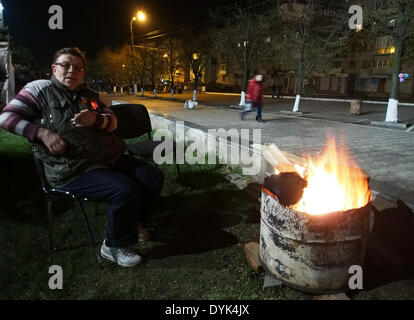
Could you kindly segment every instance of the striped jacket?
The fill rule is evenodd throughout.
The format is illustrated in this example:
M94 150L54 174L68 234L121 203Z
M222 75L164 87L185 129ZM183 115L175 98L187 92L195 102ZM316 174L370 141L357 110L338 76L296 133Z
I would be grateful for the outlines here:
M53 77L51 80L39 80L28 83L9 104L5 106L0 114L0 126L8 131L25 137L37 147L34 149L35 155L41 158L45 166L45 173L50 184L55 187L60 187L68 183L84 172L94 168L110 166L123 152L125 145L113 132L117 127L117 120L113 112L100 101L98 94L82 85L74 91L70 90ZM39 145L40 141L36 141L37 132L40 127L44 127L56 133L67 142L67 147L63 156L55 156L50 154L45 146ZM96 119L94 127L76 127L72 124L71 120L75 114L86 108L96 112Z

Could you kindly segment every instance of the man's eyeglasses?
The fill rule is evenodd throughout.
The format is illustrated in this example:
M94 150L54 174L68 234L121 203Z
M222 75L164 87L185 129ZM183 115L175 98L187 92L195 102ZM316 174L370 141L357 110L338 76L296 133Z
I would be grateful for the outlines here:
M79 66L75 64L65 63L55 63L53 64L58 65L65 69L65 71L68 71L72 65L72 70L76 71L77 72L83 72L84 70L84 68Z

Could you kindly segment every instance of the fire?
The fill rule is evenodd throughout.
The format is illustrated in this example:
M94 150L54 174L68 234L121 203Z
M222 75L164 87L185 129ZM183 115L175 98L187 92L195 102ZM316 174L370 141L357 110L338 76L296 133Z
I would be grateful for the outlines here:
M307 180L308 185L304 190L303 196L299 202L292 207L292 209L310 214L317 215L337 211L344 211L365 206L372 198L372 194L369 188L367 178L359 168L355 161L349 155L344 144L337 150L334 138L329 138L326 149L320 156L314 157L308 157L305 168L301 168L297 171Z

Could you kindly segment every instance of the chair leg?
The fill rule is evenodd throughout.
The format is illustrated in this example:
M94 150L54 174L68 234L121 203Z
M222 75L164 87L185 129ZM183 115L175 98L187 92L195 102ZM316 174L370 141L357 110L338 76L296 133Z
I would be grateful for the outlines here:
M55 241L54 234L53 222L52 207L52 202L50 198L48 197L46 197L47 213L47 223L49 242L49 250L52 251L56 251Z
M102 266L102 261L100 256L97 252L96 247L96 243L86 214L83 204L80 200L76 199L77 201L78 206L80 214L81 214L84 225L88 234L89 239L92 250L95 257L99 265Z

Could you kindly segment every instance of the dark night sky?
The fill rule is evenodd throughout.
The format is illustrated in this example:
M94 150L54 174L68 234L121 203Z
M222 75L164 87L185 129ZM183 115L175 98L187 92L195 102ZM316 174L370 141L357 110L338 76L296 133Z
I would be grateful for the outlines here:
M130 21L132 17L141 7L148 13L148 21L143 25L134 23L134 36L139 37L148 32L159 29L163 31L171 30L194 29L201 23L209 20L208 7L224 1L212 0L107 0L1 0L5 9L4 14L5 24L9 29L15 43L30 48L43 67L51 61L54 52L58 49L67 46L78 46L87 53L88 58L94 58L99 49L108 45L114 47L128 42L130 38ZM49 30L48 22L51 15L47 11L51 5L60 5L63 10L63 30Z

